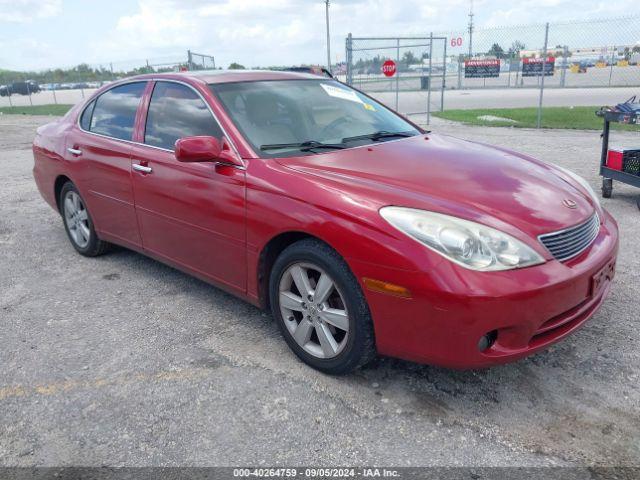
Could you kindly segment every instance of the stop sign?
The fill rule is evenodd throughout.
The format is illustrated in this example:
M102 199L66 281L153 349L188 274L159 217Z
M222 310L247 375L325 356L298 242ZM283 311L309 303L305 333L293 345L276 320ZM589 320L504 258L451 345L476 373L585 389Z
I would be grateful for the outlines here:
M382 71L385 76L390 77L394 76L396 72L396 63L392 60L388 60L383 63L382 67Z

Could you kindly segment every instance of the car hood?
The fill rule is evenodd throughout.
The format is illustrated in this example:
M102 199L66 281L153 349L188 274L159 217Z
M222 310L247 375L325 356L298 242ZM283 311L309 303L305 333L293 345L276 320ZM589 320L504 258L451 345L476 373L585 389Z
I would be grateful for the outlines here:
M341 184L340 190L347 191L350 196L375 203L379 207L386 205L398 205L441 212L480 222L510 232L512 226L528 235L535 236L575 225L589 218L595 212L592 200L561 171L525 155L504 149L442 135L428 134L400 140L315 155L277 159L281 165L309 174L317 175ZM565 206L567 199L573 208Z

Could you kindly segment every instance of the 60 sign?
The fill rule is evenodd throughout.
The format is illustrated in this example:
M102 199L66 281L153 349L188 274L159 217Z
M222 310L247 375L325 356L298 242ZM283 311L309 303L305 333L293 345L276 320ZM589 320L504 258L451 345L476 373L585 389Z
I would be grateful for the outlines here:
M450 38L450 46L453 47L459 47L463 45L463 38L461 37L454 37Z

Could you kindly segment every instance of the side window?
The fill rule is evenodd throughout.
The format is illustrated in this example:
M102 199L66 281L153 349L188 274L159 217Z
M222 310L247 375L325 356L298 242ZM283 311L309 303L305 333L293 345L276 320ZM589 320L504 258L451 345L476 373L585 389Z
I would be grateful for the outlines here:
M173 150L176 140L190 136L212 136L222 138L222 130L201 98L190 88L184 85L176 83L159 81L155 85L148 110L144 142L149 145Z
M84 110L81 116L80 121L80 125L83 130L90 130L92 114L95 106L95 100L93 100Z
M96 99L90 124L89 131L116 138L126 140L131 140L132 138L136 112L146 84L146 82L139 82L135 83L127 84L109 90Z

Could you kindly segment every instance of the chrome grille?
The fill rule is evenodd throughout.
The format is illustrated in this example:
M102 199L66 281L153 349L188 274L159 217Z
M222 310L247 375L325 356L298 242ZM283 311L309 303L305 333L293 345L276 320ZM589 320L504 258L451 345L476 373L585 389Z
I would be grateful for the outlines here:
M565 261L578 255L590 246L597 236L599 231L600 224L597 212L587 221L576 226L556 232L540 235L539 240L558 261Z

